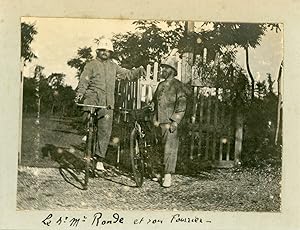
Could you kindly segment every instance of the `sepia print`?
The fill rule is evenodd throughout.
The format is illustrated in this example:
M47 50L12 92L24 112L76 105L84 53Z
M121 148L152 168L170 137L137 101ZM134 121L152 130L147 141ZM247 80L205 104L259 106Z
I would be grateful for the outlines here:
M17 210L80 210L189 211L281 212L282 136L283 35L284 25L280 23L267 23L137 20L21 17L21 70L22 120L18 161L17 196ZM173 216L174 222L181 217ZM113 216L120 222L120 216Z

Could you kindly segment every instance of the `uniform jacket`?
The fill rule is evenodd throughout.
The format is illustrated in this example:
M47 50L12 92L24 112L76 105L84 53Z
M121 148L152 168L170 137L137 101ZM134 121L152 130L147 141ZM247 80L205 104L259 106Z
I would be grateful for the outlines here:
M85 99L84 104L102 105L107 106L109 105L113 107L115 102L114 100L115 84L116 78L123 79L133 80L138 78L141 72L140 68L129 70L121 67L115 63L111 60L103 60L96 58L86 64L80 78L77 90L78 93L82 93Z
M162 81L158 86L153 97L153 101L155 106L155 110L154 121L161 123L169 123L172 121L176 121L178 125L184 116L186 108L187 96L187 92L183 83L178 80L174 78L173 79Z

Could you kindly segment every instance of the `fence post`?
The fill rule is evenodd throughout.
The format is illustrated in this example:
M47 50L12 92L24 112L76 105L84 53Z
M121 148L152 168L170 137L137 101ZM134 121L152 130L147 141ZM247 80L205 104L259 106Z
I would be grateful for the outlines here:
M142 84L141 86L142 82L141 84L142 80L140 79L138 79L137 82L137 109L140 109L141 107L141 103L142 97L141 99L142 88Z
M177 69L177 74L176 78L180 81L182 81L182 62L181 58L178 62Z
M236 117L235 128L235 142L234 157L234 161L236 166L238 166L240 165L241 157L242 148L243 134L243 118L241 113L239 112L241 111L237 111Z
M216 133L216 128L218 124L218 110L219 110L218 106L219 102L218 97L218 88L216 88L216 96L214 101L215 103L214 117L213 120L214 118L214 123L213 136L212 153L212 161L216 160L215 159L216 151L216 140L217 142L216 138L217 134Z
M158 78L158 63L156 62L154 63L153 78L154 84L157 84Z
M207 114L207 118L206 123L209 128L211 121L211 111L212 105L211 96L211 92L209 92L208 97ZM210 159L209 158L210 148L209 150L210 146L209 145L210 141L210 137L211 131L209 131L211 130L207 131L206 136L206 146L204 158L206 160Z
M203 51L203 63L206 63L207 59L207 48L204 48Z
M149 100L149 88L150 88L149 84L151 73L151 68L150 64L147 65L146 74L146 80L144 85L145 87L145 102L147 103Z
M191 123L191 144L190 155L190 159L193 160L194 156L195 138L195 131L196 133L195 125L196 121L197 103L198 91L198 87L194 86L196 87L193 87L193 107Z
M204 100L204 98L205 97L201 96L201 87L199 90L200 109L199 110L199 123L198 130L199 134L198 145L198 158L200 158L202 154L202 133L203 117Z
M150 98L152 101L153 96L158 84L158 71L159 71L158 67L158 63L156 61L154 64L153 73L153 77L151 87L151 98Z
M193 59L194 55L192 50L189 52L187 52L183 54L182 59L181 78L181 79L183 83L187 83L191 81L192 77L192 73ZM185 35L187 36L193 33L194 31L194 22L190 21L186 21L188 22L185 22Z

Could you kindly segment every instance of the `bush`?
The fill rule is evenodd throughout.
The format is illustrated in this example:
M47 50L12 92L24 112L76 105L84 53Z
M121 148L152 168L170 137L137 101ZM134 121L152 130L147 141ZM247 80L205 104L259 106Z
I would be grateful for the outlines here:
M249 106L245 115L245 120L242 161L246 165L259 165L269 163L281 163L281 153L282 149L281 132L280 135L279 142L275 146L275 136L277 121L277 105L278 97L272 92L268 92L264 97L255 98Z

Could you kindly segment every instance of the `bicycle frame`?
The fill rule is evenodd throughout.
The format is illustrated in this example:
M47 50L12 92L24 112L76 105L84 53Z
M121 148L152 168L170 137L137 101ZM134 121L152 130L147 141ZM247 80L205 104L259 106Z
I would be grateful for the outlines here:
M145 107L137 110L127 109L118 108L119 111L126 114L130 114L133 116L134 124L130 137L130 140L139 141L135 143L130 142L130 146L141 147L141 151L138 155L133 153L133 151L137 152L139 150L130 150L130 154L132 165L133 172L137 185L140 186L142 185L143 181L144 173L144 164L147 166L149 165L148 161L147 148L152 145L149 145L150 140L146 134L149 130L145 132L145 128L143 123L137 118L145 113L143 112L150 109L149 105ZM113 109L109 106L99 106L95 105L81 104L77 103L78 106L89 108L90 109L86 111L90 113L89 114L87 126L87 135L85 157L86 162L85 169L85 178L83 187L85 190L87 189L90 175L90 170L94 175L95 167L93 164L91 168L91 161L93 160L96 147L97 139L97 111L100 109ZM138 159L139 164L142 168L142 172L137 176L137 170L135 170L135 165ZM139 146L142 140L144 146ZM137 178L141 178L139 182ZM148 171L148 167L146 167ZM140 113L140 115L137 114Z

